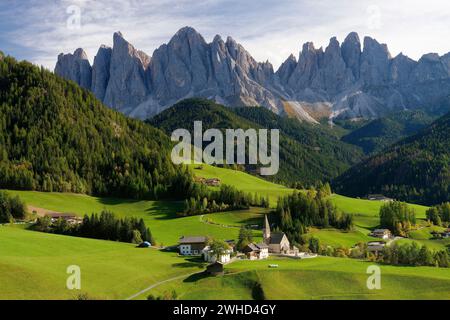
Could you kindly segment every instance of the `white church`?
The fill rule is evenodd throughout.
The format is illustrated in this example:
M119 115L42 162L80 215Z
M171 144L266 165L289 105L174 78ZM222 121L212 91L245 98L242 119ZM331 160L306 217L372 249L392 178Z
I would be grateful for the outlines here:
M263 241L269 248L269 253L287 254L290 253L290 243L285 233L281 232L272 233L270 228L270 224L269 224L267 215L266 214L263 232Z

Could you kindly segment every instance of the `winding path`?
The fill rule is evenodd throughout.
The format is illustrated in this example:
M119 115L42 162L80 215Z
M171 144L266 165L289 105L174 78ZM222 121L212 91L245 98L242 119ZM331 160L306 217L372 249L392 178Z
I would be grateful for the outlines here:
M193 273L192 273L179 276L167 279L156 283L150 286L131 296L125 299L128 300L132 300L145 293L158 286L162 284L180 279L191 276L192 275L199 273L197 272Z
M232 228L239 229L242 227L235 225L230 225L218 223L205 220L204 217L206 215L200 215L199 221L202 223L208 224L210 225L217 226L225 228Z

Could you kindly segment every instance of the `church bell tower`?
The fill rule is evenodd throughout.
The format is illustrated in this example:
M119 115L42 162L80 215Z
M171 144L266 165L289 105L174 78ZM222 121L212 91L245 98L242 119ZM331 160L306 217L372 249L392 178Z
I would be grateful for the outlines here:
M270 226L269 224L267 215L265 215L265 221L263 231L263 235L264 243L268 244L270 242L271 234Z

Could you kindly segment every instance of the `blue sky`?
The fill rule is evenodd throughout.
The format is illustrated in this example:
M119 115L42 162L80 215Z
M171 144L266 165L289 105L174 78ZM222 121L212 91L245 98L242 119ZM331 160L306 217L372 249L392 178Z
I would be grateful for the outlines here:
M192 26L210 42L217 33L225 37L230 35L243 45L258 61L269 60L276 67L293 52L297 57L302 44L307 41L313 41L317 47L326 46L331 36L337 36L341 42L350 31L357 31L361 37L368 35L388 45L393 56L401 52L415 59L428 52L446 53L450 51L450 2L446 0L380 0L376 1L356 0L279 0L275 1L263 0L188 0L0 0L0 50L21 59L25 59L52 69L60 52L72 52L79 47L84 47L92 61L100 44L112 45L112 33L120 30L130 42L150 55L161 44L167 42L174 33L183 26ZM74 19L79 11L80 24Z

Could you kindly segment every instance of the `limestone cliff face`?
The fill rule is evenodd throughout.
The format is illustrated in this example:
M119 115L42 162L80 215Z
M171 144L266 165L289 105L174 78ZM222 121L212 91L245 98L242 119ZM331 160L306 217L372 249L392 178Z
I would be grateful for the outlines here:
M88 58L84 50L80 48L76 50L73 54L60 54L55 68L55 73L69 80L71 80L77 83L82 87L87 89L91 89L92 73L92 69L89 62Z
M106 105L123 112L127 114L133 111L136 106L145 101L149 91L145 74L151 59L142 52L135 49L131 44L126 41L120 33L114 33L114 44L111 55L109 78L108 84L106 88L105 96L103 100Z
M362 46L357 33L350 33L341 44L333 37L325 49L316 49L311 41L304 44L298 58L291 54L275 73L270 62L258 63L243 47L229 36L225 41L217 35L210 44L192 28L186 27L179 30L168 43L157 48L151 57L133 47L119 32L114 34L114 48L101 46L91 67L85 52L80 48L73 54L59 55L55 73L93 91L96 96L107 105L133 117L146 118L158 113L182 99L195 96L209 98L229 106L243 106L260 105L277 112L315 123L317 115L344 118L376 118L396 109L423 108L447 95L450 88L450 54L442 56L435 54L425 55L417 62L401 54L393 58L385 44L381 44L374 39L366 37Z
M101 46L95 58L92 73L92 90L93 92L99 100L103 101L105 97L107 87L109 83L110 77L110 67L111 63L112 49L105 46Z

